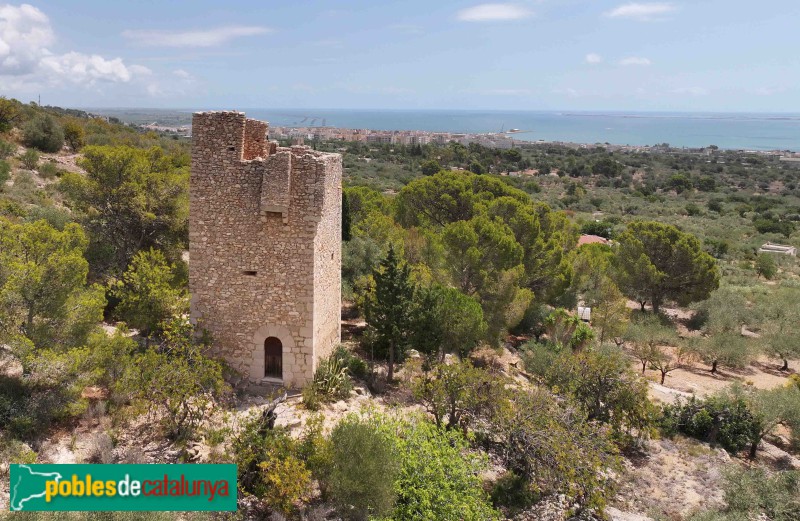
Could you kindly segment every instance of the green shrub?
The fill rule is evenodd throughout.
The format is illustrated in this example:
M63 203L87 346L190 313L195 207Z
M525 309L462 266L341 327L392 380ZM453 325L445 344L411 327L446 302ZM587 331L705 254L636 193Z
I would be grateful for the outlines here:
M416 419L402 425L399 437L399 448L402 458L399 475L395 484L397 498L392 518L398 520L426 519L435 520L458 519L464 521L485 521L498 518L498 513L491 507L488 496L483 489L479 474L486 466L487 462L484 455L470 452L464 436L457 430L444 430L423 419Z
M9 163L4 160L0 160L0 192L3 188L3 185L10 179L11 175L11 167Z
M319 410L322 404L322 398L320 394L312 383L304 387L301 394L302 396L302 402L305 408L311 411L315 411Z
M36 462L37 454L29 447L19 441L9 437L0 432L0 461L16 464L32 464ZM8 479L7 469L5 469L6 475L0 472L0 477Z
M562 350L559 346L549 343L531 341L521 347L522 352L521 356L525 370L540 377L544 377L550 369L554 365Z
M22 164L26 169L30 170L34 170L38 166L39 158L39 154L35 149L29 148L20 156L20 160Z
M71 149L75 152L79 151L85 144L86 133L82 125L76 119L71 119L64 124L64 133L65 139Z
M34 206L27 212L26 221L31 222L35 222L43 219L54 228L58 230L63 230L68 223L73 222L73 216L67 209L53 206Z
M544 359L539 361L539 371L545 371L540 375L545 383L558 392L570 396L581 405L591 421L600 421L610 426L618 439L627 443L633 441L630 437L632 432L636 432L639 437L648 437L654 419L655 411L647 396L647 382L642 379L631 369L628 356L616 347L608 347L574 354L564 348L549 366L545 366L546 355L539 355Z
M17 146L13 143L0 139L0 159L6 159L12 156L16 152Z
M533 491L528 481L522 477L512 472L506 472L494 483L491 494L492 503L497 507L502 507L508 514L513 515L533 505L540 500L540 496Z
M320 395L323 400L343 399L347 397L352 389L352 381L349 376L347 367L342 359L335 356L331 356L321 360L313 379L312 385L315 391Z
M400 458L396 438L375 421L351 415L339 422L331 433L332 468L327 486L332 499L346 519L366 519L368 516L378 518L388 515L392 510L397 495L394 484L400 469Z
M332 355L332 357L340 360L346 367L351 377L361 380L367 379L369 375L369 366L363 359L355 355L348 349L344 346L340 344L335 349Z
M323 499L327 497L327 490L326 486L330 481L329 477L333 467L333 458L331 440L324 435L324 415L318 414L312 416L307 420L299 441L296 452L305 463L307 467L317 479Z
M171 320L164 325L162 346L147 348L126 365L126 370L118 385L118 390L152 411L159 411L166 437L181 441L192 439L197 429L212 409L212 405L224 396L228 385L223 381L223 364L205 355L210 339L206 338L198 339L197 333L187 319L182 317Z
M708 209L711 211L722 214L724 210L723 203L721 199L714 198L709 200L707 204Z
M613 497L615 485L609 476L620 469L617 451L606 427L594 421L588 421L586 416L580 412L580 408L565 400L556 398L544 390L538 389L529 391L517 390L511 403L499 408L489 421L489 432L493 433L490 445L495 456L503 463L504 467L527 480L533 493L544 496L562 493L576 509L593 508L601 511L610 497Z
M26 146L36 148L44 152L57 152L62 148L64 141L64 130L53 117L45 114L40 114L27 122L23 127L23 138Z
M507 399L503 381L487 370L474 367L470 360L450 364L439 363L424 372L412 385L413 396L424 405L428 412L432 415L437 426L449 429L459 428L466 429L479 422L480 418Z
M311 475L304 463L292 455L275 455L268 453L266 460L259 464L263 489L259 495L269 506L284 513L289 513L293 511L297 503L307 500L311 492Z
M760 253L756 259L755 266L757 274L768 280L772 280L777 275L778 269L775 260L771 254L767 253Z
M582 224L580 230L581 234L596 235L609 239L613 238L614 224L605 220L600 221L590 221Z
M674 405L664 405L659 423L663 434L670 436L678 432L710 443L718 443L729 452L737 453L750 445L752 438L760 426L758 422L747 408L745 401L720 395L701 400L693 396L687 401L678 400Z
M704 512L691 517L689 521L746 521L752 519L768 519L772 521L794 521L800 518L800 471L785 471L771 473L764 468L731 468L726 472L723 487L727 507L719 512Z
M25 209L19 202L7 199L0 199L0 216L13 217L24 217L26 213Z
M34 350L32 344L22 339L25 344L24 365L28 376L22 379L8 376L0 376L0 423L9 434L21 440L34 440L48 431L52 425L81 413L84 403L80 401L80 392L84 385L90 383L86 378L86 366L84 362L88 357L88 349L75 349L60 353L49 350ZM23 348L13 349L21 354Z
M60 171L56 165L52 162L48 161L40 165L38 169L40 176L46 179L51 179L56 177L60 175Z
M259 495L263 493L265 488L264 477L259 467L260 463L271 457L283 458L293 454L295 442L284 429L278 428L271 429L265 428L262 418L258 415L254 415L245 421L240 432L230 445L230 456L237 465L238 477L238 486L243 493Z

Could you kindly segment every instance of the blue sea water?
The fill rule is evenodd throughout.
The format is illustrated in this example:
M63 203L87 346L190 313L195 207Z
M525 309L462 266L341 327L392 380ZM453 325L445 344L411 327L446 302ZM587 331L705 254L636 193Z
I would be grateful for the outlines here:
M418 130L460 133L483 133L514 129L526 131L512 135L515 139L527 141L561 141L579 143L607 143L623 145L651 145L667 143L675 147L699 147L715 145L725 149L770 150L787 150L800 151L800 114L728 113L585 112L571 112L416 110L345 110L317 109L242 109L250 117L265 120L276 126L326 126L383 130Z

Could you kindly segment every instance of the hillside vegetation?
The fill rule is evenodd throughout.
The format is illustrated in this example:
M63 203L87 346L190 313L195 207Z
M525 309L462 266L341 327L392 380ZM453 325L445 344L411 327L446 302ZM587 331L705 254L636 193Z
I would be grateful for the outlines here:
M253 396L235 385L243 379L208 351L215 340L189 323L187 282L189 142L73 111L0 100L0 462L229 462L239 464L239 511L234 514L162 514L162 518L289 519L538 519L695 520L800 520L800 268L795 257L757 252L766 241L800 246L800 192L798 167L769 156L724 151L639 153L539 144L503 151L472 145L408 147L354 143L311 143L314 147L343 152L345 169L343 245L343 343L319 368L311 386L289 396ZM0 489L8 490L8 466L0 465ZM582 244L581 235L600 236L610 241ZM591 320L581 320L577 307L591 307ZM109 518L132 519L138 516L108 513Z

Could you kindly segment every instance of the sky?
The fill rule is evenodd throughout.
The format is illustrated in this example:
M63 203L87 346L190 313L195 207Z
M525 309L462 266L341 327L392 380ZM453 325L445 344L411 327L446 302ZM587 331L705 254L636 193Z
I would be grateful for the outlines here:
M22 4L0 4L0 95L68 107L131 107L211 109L276 108L563 110L612 111L800 112L800 0L687 0L658 2L607 0L523 0L512 3L433 0L353 0L235 1L180 0L166 1L51 0Z

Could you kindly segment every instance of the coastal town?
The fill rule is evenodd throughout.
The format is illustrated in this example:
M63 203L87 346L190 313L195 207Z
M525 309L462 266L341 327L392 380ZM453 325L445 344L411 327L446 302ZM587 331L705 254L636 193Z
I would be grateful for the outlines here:
M445 144L454 142L467 146L473 143L490 148L499 149L508 149L531 144L551 144L576 148L604 148L610 152L663 153L679 152L712 156L721 149L713 145L702 147L674 147L666 143L650 145L632 145L605 143L577 143L561 141L519 139L512 137L526 132L515 129L505 132L467 133L439 132L416 130L392 130L340 128L328 126L275 126L269 128L269 138L297 145L334 141L353 142L382 145L422 146L432 144ZM189 138L192 134L191 125L170 126L156 121L148 124L134 125L144 130L165 133ZM800 152L787 150L742 150L737 152L773 157L785 162L800 162Z

